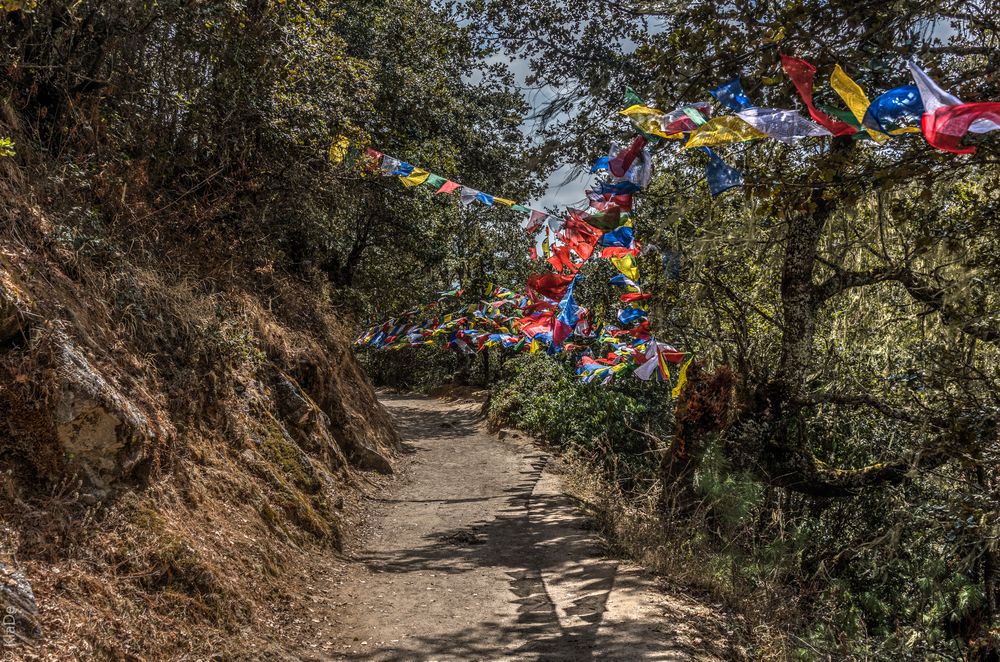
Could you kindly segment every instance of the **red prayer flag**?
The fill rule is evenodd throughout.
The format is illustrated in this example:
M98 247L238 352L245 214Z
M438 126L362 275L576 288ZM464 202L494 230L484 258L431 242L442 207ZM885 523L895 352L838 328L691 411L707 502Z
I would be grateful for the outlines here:
M1000 102L976 102L950 106L943 106L930 113L923 114L921 123L924 135L928 143L940 150L961 154L972 154L976 152L976 146L962 146L961 143L972 123L978 120L984 119L1000 125Z
M835 136L851 135L857 132L856 128L844 122L830 117L816 108L813 102L813 84L816 71L816 67L805 60L781 54L782 67L796 88L814 120L829 130Z
M624 177L647 142L645 136L639 135L633 141L628 148L622 150L609 161L609 171L616 177Z
M455 182L449 180L444 183L436 192L436 194L448 194L452 193L461 187L461 185Z
M613 247L607 247L601 250L601 257L607 259L617 257L621 257L625 255L630 254L634 256L638 256L639 250L635 248Z
M550 272L543 274L537 274L529 276L527 280L527 285L529 293L533 299L541 298L533 295L536 294L557 301L562 299L574 277L573 275L564 275Z

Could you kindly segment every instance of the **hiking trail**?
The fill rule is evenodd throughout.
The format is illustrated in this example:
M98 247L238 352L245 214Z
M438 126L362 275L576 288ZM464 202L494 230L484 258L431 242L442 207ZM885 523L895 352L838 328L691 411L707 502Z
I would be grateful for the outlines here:
M607 557L587 518L562 491L559 477L547 469L550 457L520 435L493 435L478 420L480 403L447 401L412 395L380 395L403 436L407 454L400 463L402 476L386 494L373 498L374 516L369 532L346 550L347 562L330 571L329 586L312 598L315 625L301 658L309 660L716 660L726 656L717 614L689 598L669 595L658 580L635 565Z

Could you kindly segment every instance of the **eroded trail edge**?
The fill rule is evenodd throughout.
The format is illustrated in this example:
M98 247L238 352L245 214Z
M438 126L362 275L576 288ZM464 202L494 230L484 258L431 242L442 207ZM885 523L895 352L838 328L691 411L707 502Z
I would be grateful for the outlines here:
M526 439L491 435L477 422L478 403L458 403L410 395L385 395L381 397L403 435L408 454L406 476L390 495L377 499L378 516L372 530L337 577L326 604L337 612L328 622L330 649L307 659L392 660L589 660L669 660L718 659L709 652L720 648L698 625L712 616L703 605L666 595L657 581L635 566L604 557L598 538L589 530L588 521L561 490L559 478L547 469L551 459Z

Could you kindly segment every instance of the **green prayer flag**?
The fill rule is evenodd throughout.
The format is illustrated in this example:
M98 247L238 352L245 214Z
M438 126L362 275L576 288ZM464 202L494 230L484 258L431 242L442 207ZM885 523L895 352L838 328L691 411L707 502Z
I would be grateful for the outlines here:
M864 128L854 115L849 111L843 110L822 105L817 106L825 113L838 119L858 129Z
M519 204L516 204L511 207L512 210L525 213L530 213L531 211L530 209L524 206Z
M696 125L700 126L704 124L708 121L697 109L690 106L683 107L684 114L692 120Z
M447 179L438 175L431 173L427 178L424 183L426 185L432 186L437 189L441 187L447 180Z
M645 105L645 101L630 87L627 86L625 96L625 106L630 107L634 105Z

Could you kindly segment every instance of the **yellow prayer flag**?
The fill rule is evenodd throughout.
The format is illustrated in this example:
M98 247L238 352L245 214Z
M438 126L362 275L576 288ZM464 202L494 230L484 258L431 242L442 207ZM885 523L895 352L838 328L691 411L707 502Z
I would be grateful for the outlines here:
M682 367L679 374L678 381L672 392L672 397L676 399L680 396L687 381L687 372L688 368L692 362L694 357L688 359Z
M852 80L838 64L831 75L830 80L831 86L844 101L858 122L863 124L865 114L871 102L857 83ZM890 139L886 134L864 127L868 134L877 142L881 144Z
M541 348L540 344L537 340L533 338L530 345L529 353L534 353L538 352Z
M411 174L407 176L401 176L399 177L403 184L408 187L417 186L424 183L428 178L430 174L428 171L415 167Z
M340 135L331 145L328 155L329 160L333 166L340 166L345 160L350 147L350 141L346 136Z
M634 256L630 254L626 254L621 256L611 257L610 260L619 271L632 281L639 281L639 274L637 264Z
M659 116L664 115L663 111L653 108L637 104L619 112L620 114L629 117L645 115L652 115Z
M709 147L724 144L740 142L760 138L767 138L766 134L759 131L736 115L724 115L713 118L695 129L691 134L685 148L701 147L705 146Z
M498 197L493 198L494 203L498 203L510 207L518 203L514 200L506 199Z

